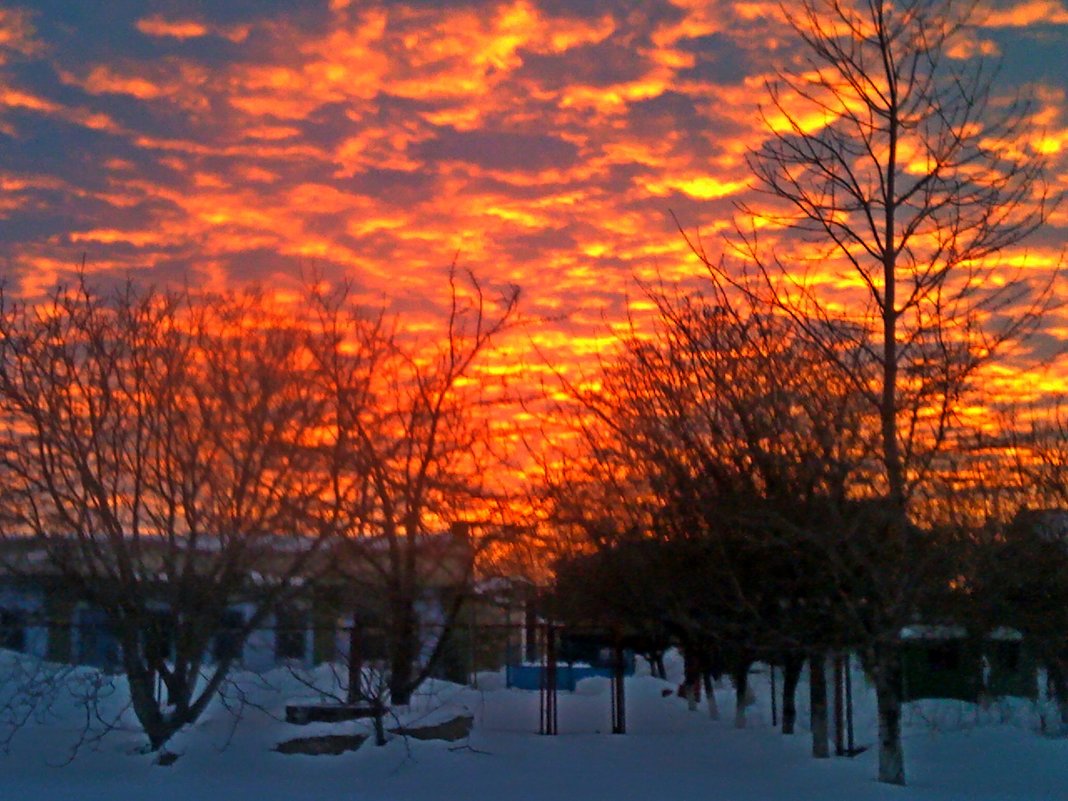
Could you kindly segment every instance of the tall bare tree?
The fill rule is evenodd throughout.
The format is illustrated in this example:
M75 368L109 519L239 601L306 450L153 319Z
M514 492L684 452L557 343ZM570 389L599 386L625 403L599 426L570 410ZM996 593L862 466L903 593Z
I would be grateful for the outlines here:
M738 245L746 261L757 268L753 291L767 292L822 346L828 360L840 364L838 349L827 345L823 325L844 316L873 338L870 370L844 365L844 373L868 399L880 418L881 491L897 516L885 530L888 549L900 552L908 537L907 510L951 436L955 413L977 369L1005 343L1033 326L1049 295L1003 270L997 255L1044 224L1051 207L1043 181L1043 158L1029 147L1029 110L1026 103L1005 103L996 95L990 66L980 58L958 58L953 47L971 34L976 4L967 0L804 0L781 6L801 45L768 88L770 99L763 112L770 136L748 159L768 202L743 208L745 219L769 219L780 228L777 235L740 222ZM900 731L899 669L896 642L901 623L915 610L899 593L883 600L886 613L871 636L866 661L879 693L880 731L879 780L905 783ZM832 284L843 281L856 287L851 296L836 295Z
M463 282L451 268L447 309L442 328L425 337L415 337L385 316L370 330L345 292L319 297L321 343L317 355L320 382L341 439L332 468L336 516L346 530L346 552L381 600L382 626L388 657L388 692L392 704L404 704L438 664L464 600L462 589L471 584L477 551L489 545L493 535L477 536L479 531L503 531L500 526L465 527L463 523L494 521L498 496L491 488L495 467L504 463L495 434L493 408L503 400L491 375L478 371L494 342L514 319L519 292L514 286L497 298L490 298L471 274ZM419 608L430 583L453 585L433 638L420 631ZM352 353L370 354L371 372L364 371ZM441 535L450 529L459 536L450 541Z
M88 602L103 612L118 641L133 708L153 750L160 749L177 730L196 720L217 693L250 632L263 623L313 566L315 555L334 532L321 507L326 463L315 443L324 404L307 375L306 335L254 296L206 299L127 286L112 292L95 292L84 282L55 290L45 303L30 305L5 296L0 304L0 475L5 553L39 552L73 602ZM250 611L239 625L224 617L228 606L241 602ZM16 560L6 566L14 570L32 568L34 563ZM223 649L213 647L221 633L230 643ZM157 693L157 677L167 692Z

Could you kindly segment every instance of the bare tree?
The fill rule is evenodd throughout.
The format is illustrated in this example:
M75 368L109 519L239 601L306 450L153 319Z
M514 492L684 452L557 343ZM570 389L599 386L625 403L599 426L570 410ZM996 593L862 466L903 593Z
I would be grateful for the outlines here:
M465 524L498 521L499 493L493 490L494 468L504 464L495 435L493 410L503 399L491 376L478 370L498 335L513 321L519 292L514 286L497 298L488 297L473 275L461 282L450 268L448 306L442 329L430 338L410 336L399 322L382 317L369 329L345 291L318 298L320 341L317 356L319 377L339 438L332 466L334 513L347 534L344 546L345 561L357 570L366 594L376 597L388 656L387 679L390 703L407 704L412 692L433 672L443 655L472 579L478 550L488 547L503 527ZM431 587L449 590L433 632L421 631L419 609ZM372 369L364 371L358 358L366 358Z
M996 256L1041 226L1051 210L1042 177L1044 162L1028 145L1028 106L996 98L988 64L977 58L955 59L950 50L967 32L977 4L952 0L805 0L782 7L802 46L793 61L768 87L770 101L762 111L771 136L748 158L768 206L744 206L744 217L769 219L783 237L740 222L738 248L758 272L747 288L770 296L803 327L832 363L841 364L840 349L827 342L825 324L845 317L873 341L865 370L842 364L843 371L879 414L880 492L898 514L884 530L888 550L900 553L908 537L907 509L951 437L955 414L975 372L1006 342L1028 331L1049 299L1048 285L1031 296L1028 282L1003 272ZM899 784L906 781L900 729L898 632L915 609L899 590L912 582L886 581L885 614L870 635L865 661L878 689L880 729L879 780ZM830 284L843 280L859 287L849 298L836 297ZM907 561L887 560L896 569L907 569Z
M863 480L864 415L856 394L788 316L718 288L713 303L699 296L677 296L661 289L646 291L657 309L653 329L621 338L618 358L605 364L594 390L571 389L581 408L584 454L570 463L589 465L581 482L572 475L555 487L554 513L561 522L586 526L603 559L576 563L632 571L631 552L642 553L639 563L657 575L671 575L649 598L632 599L633 587L649 587L645 577L630 576L614 598L596 600L605 612L619 617L629 605L637 626L663 621L688 653L710 655L734 678L739 699L737 725L744 725L745 678L754 659L802 661L808 656L819 667L828 648L843 645L835 624L834 602L842 588L822 579L816 546L829 547L825 526L833 511L847 506L849 488ZM827 755L826 736L813 744L816 755ZM863 350L853 349L855 358L866 358ZM640 618L657 609L652 621Z
M177 730L196 720L215 696L250 632L262 624L313 568L316 554L334 531L321 507L327 471L315 439L324 404L307 375L306 334L253 295L207 299L128 286L106 294L93 291L83 282L54 291L47 302L30 306L5 296L0 304L0 464L5 554L39 554L71 604L87 602L103 612L118 641L133 708L153 750L159 750ZM33 558L8 560L8 570L34 570ZM239 624L225 614L236 603L248 610Z
M1030 424L1018 427L1011 441L1018 484L1022 485L1029 494L1024 498L1028 505L1039 508L1060 509L1068 508L1068 405L1063 395L1048 400L1056 404L1044 414L1038 410L1032 410Z

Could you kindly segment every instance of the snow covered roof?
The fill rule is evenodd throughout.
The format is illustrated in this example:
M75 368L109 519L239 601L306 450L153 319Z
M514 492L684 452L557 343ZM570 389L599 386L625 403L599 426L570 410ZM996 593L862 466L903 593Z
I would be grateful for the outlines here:
M900 633L901 640L940 640L963 639L968 636L968 632L963 626L949 625L924 625L918 624L903 628ZM986 634L984 638L988 640L1005 641L1019 641L1023 639L1022 633L1014 629L1002 626Z
M967 634L966 629L960 626L938 625L913 625L901 629L900 638L908 640L923 639L927 640L958 639L964 638Z

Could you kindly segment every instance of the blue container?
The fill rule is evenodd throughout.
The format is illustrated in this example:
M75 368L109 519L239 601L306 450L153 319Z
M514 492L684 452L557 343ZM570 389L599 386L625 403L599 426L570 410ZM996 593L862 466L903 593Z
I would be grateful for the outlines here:
M612 678L614 670L610 667L579 665L563 663L557 666L557 690L570 692L574 691L578 682L584 679L594 677ZM539 664L506 665L506 686L528 690L539 690L543 684L543 673L546 666ZM635 667L634 659L632 655L624 661L624 675L633 675Z

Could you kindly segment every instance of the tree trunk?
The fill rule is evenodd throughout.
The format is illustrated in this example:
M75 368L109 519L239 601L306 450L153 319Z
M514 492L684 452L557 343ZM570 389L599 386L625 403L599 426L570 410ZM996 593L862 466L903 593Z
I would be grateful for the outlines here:
M164 714L156 697L155 672L145 666L141 659L139 643L140 627L134 622L114 616L119 622L123 664L129 689L131 706L149 742L149 749L154 752L160 750L177 729L173 721Z
M647 653L644 657L648 663L650 668L650 674L653 678L666 679L666 671L663 659L663 651L652 651Z
M684 691L687 702L688 711L697 711L699 700L698 694L700 685L697 683L686 683Z
M373 722L373 727L375 739L375 745L379 747L386 745L387 741L384 723L384 716L385 712L384 707L377 698L372 702L374 707Z
M1064 668L1064 663L1059 660L1052 659L1047 662L1046 668L1048 680L1048 684L1052 691L1058 709L1062 731L1068 728L1068 675Z
M828 758L830 754L828 736L828 703L825 654L821 652L811 654L809 658L810 698L810 709L812 744L812 755L816 758Z
M641 654L649 666L651 677L660 679L667 678L664 671L663 658L662 653L657 651L649 651Z
M391 705L408 705L413 689L413 665L417 654L415 613L410 604L402 602L394 606L393 634L391 645L389 687Z
M710 719L715 720L719 720L720 714L716 697L714 679L710 671L703 672L703 680L707 703L707 707Z
M782 712L782 734L794 734L797 714L796 699L796 692L800 678L804 661L803 657L788 654L784 659L783 669Z
M160 750L175 731L175 727L162 713L156 700L154 690L154 682L150 671L138 670L133 673L127 672L127 680L130 692L131 704L149 742L149 749L154 752Z
M877 697L879 740L879 757L878 778L880 782L901 785L905 784L904 755L901 736L902 700L902 673L899 650L893 646L876 647L873 669L873 676Z
M684 691L689 711L696 711L698 707L701 683L701 676L697 657L690 651L684 651Z
M735 687L735 699L736 703L734 727L742 730L746 725L746 708L749 702L749 696L748 675L751 662L746 659L734 672L732 677Z

